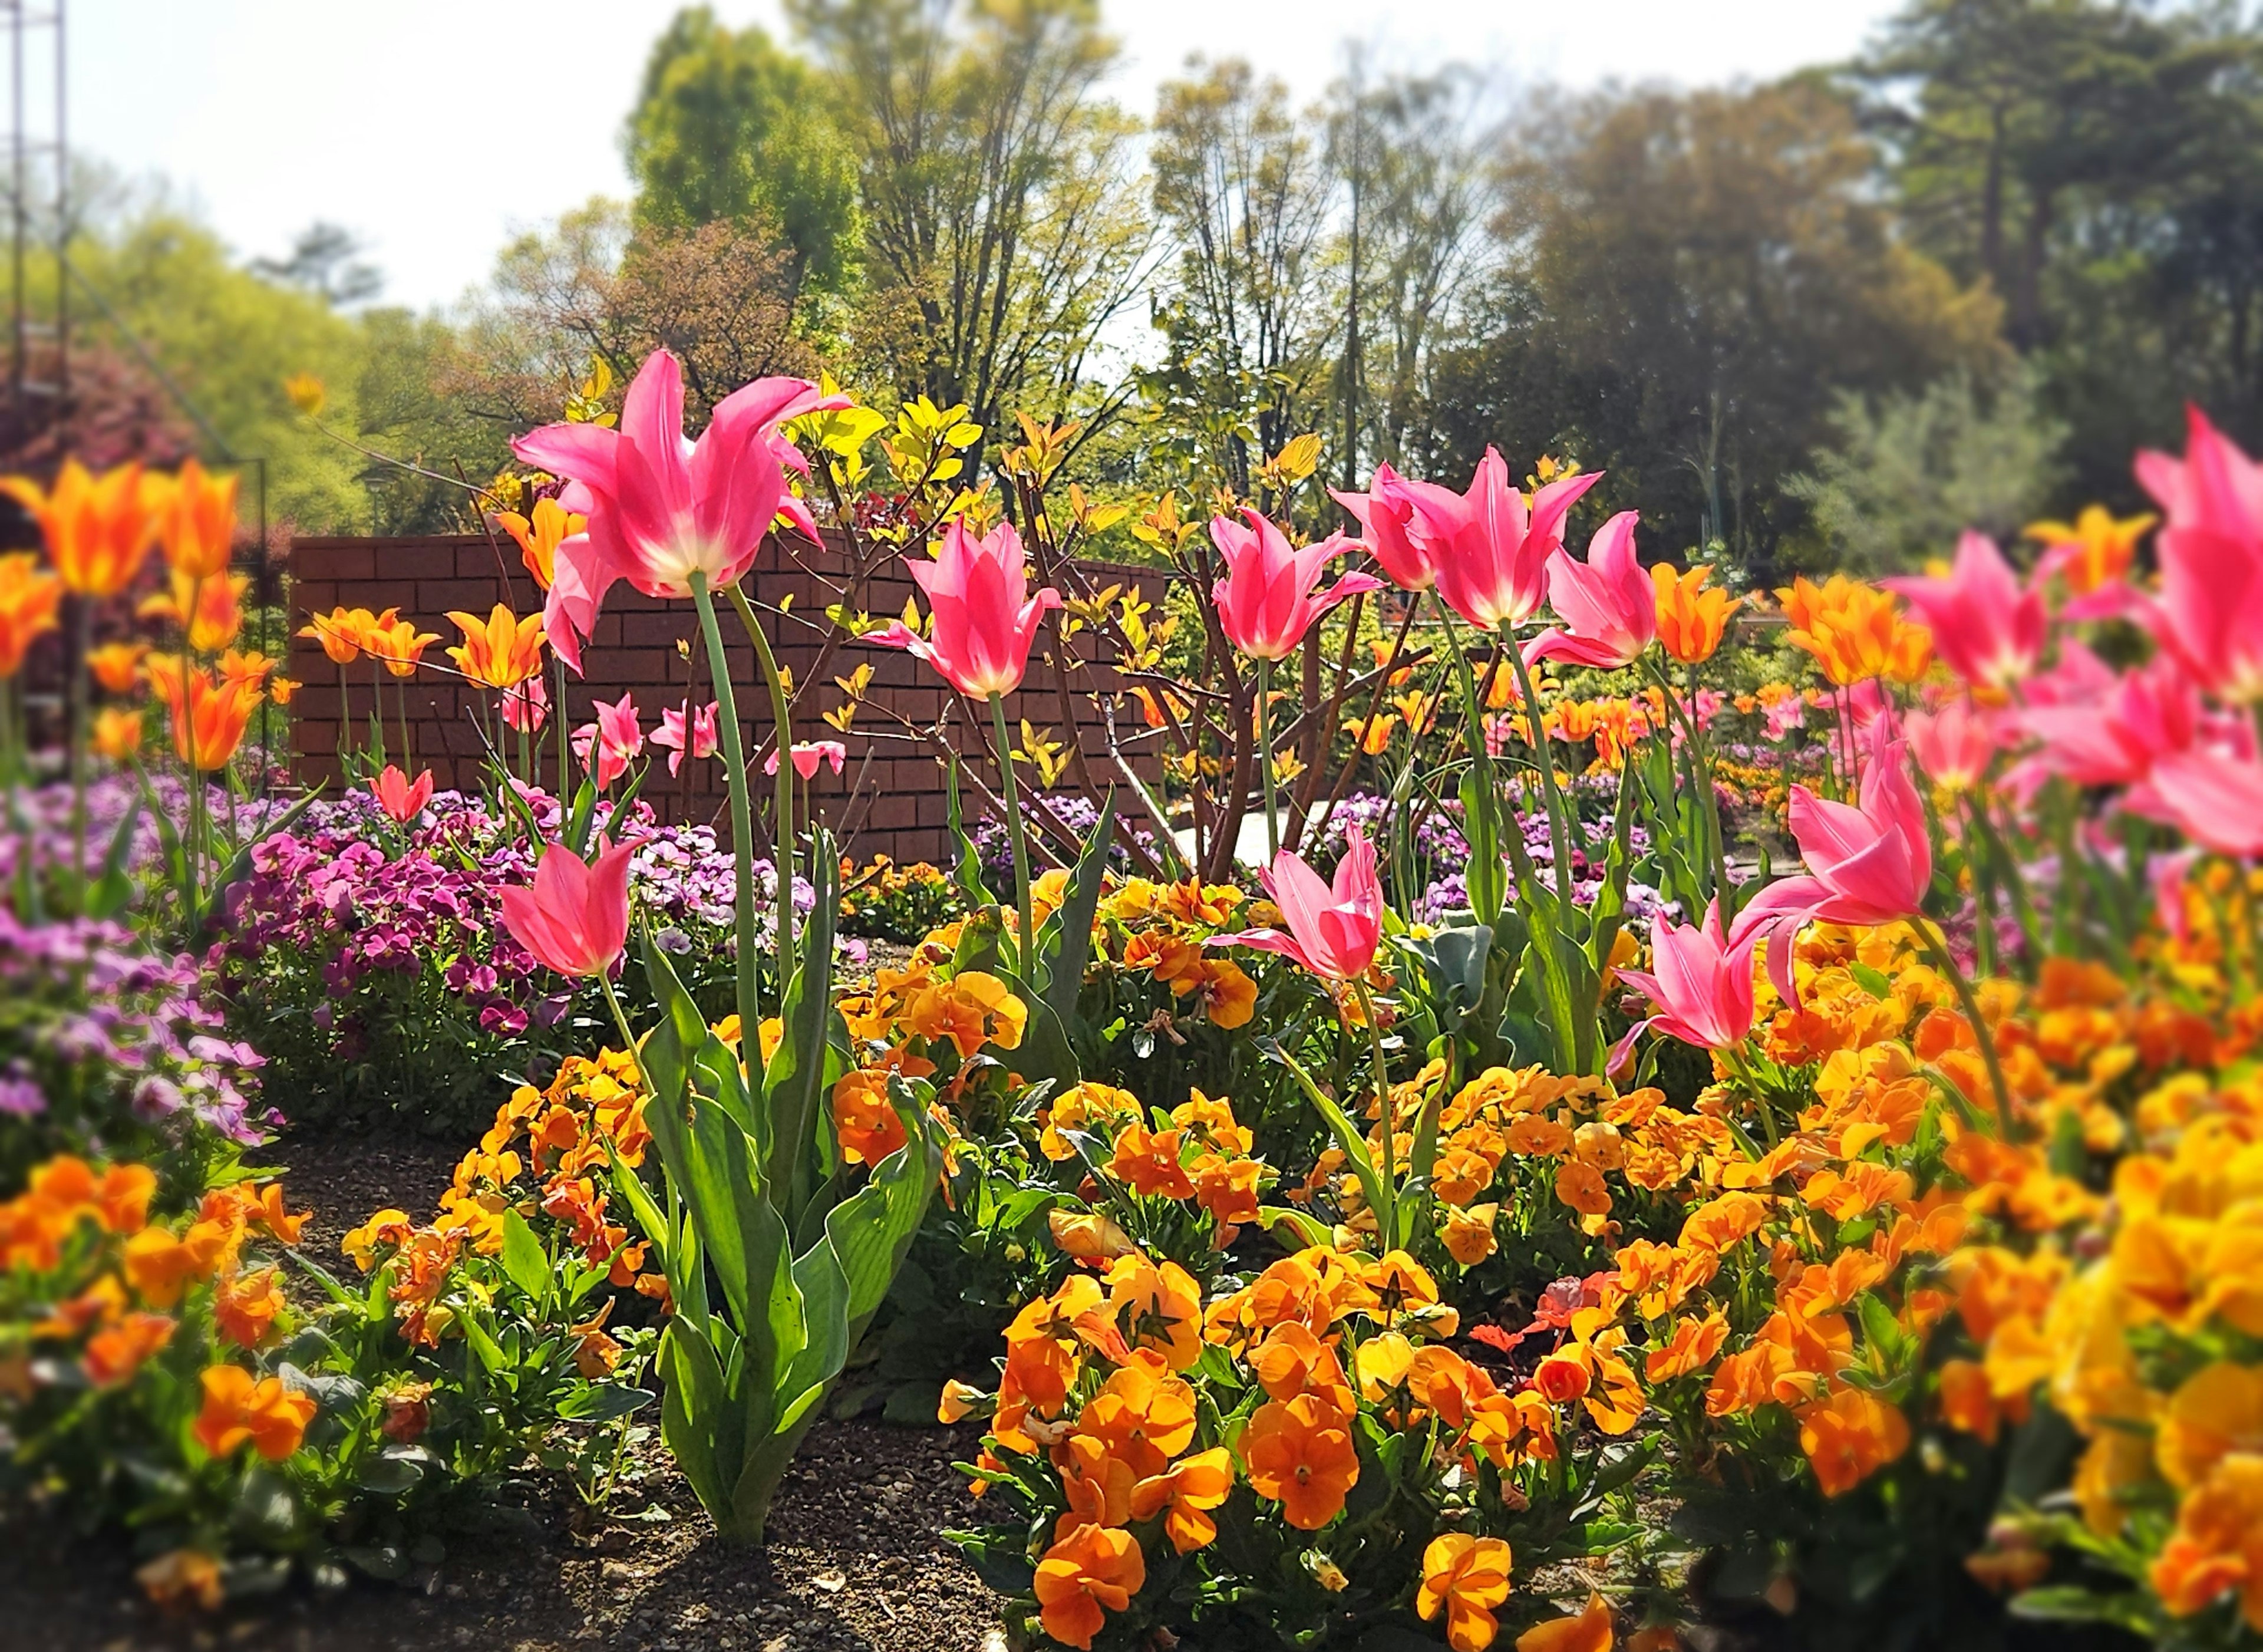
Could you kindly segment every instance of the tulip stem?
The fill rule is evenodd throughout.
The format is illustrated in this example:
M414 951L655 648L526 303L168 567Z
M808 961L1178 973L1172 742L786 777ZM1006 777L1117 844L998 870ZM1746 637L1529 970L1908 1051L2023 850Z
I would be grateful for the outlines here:
M1396 1221L1398 1196L1395 1159L1395 1125L1386 1056L1375 1004L1365 981L1356 977L1350 982L1368 1032L1374 1067L1380 1120L1380 1187L1387 1202L1386 1209L1377 1211L1379 1237L1385 1251L1399 1244Z
M624 1052L634 1061L638 1053L638 1043L625 1014L625 1011L608 973L601 970L596 977L623 1040Z
M1029 865L1024 830L1013 764L1013 748L1001 694L993 692L989 699L1001 775L1002 804L1006 814L1016 880L1019 944L1016 967L1025 981L1034 967L1032 906Z
M1566 912L1573 904L1570 834L1565 803L1556 781L1552 754L1529 668L1512 631L1504 629L1504 647L1519 685L1526 717L1528 739L1539 768L1544 800L1548 815L1558 898Z
M793 890L796 859L790 706L770 645L742 588L734 583L728 591L752 644L771 700L775 766L773 849L774 873L777 880L777 908L778 991L782 997L792 970L795 914ZM690 713L687 699L685 736L689 750Z
M698 614L719 706L719 734L724 754L732 811L736 902L736 1003L743 1038L758 1038L760 1021L752 865L751 813L742 738L727 660L712 597L703 571L694 569L689 577L690 589Z
M1945 936L1931 920L1919 913L1910 920L1926 951L1938 969L1948 978L1974 1033L1994 1095L2001 1139L2008 1143L2017 1140L2016 1124L2010 1092L1992 1032L1984 1018L1973 986L1953 958Z
M1280 842L1276 779L1269 730L1269 699L1274 662L1267 656L1257 659L1257 685L1255 728L1262 783L1267 830L1268 866L1279 853Z

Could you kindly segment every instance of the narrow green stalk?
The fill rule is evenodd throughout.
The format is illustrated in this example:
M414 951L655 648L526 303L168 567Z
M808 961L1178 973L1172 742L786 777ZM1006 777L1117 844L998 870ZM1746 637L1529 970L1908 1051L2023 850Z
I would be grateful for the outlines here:
M351 719L349 675L346 664L342 663L337 666L341 692L337 753L342 782L345 775L346 758L351 744Z
M792 967L795 916L793 889L797 856L794 819L792 750L790 706L770 645L742 588L734 584L728 591L750 639L771 700L775 757L773 836L775 870L779 883L777 907L778 990L783 995ZM686 711L688 743L690 711L687 696Z
M87 655L91 644L91 600L82 594L74 598L74 640L71 685L70 776L73 791L72 822L75 843L75 877L82 891L85 884L88 827L86 789L90 687Z
M566 710L566 668L563 662L553 658L553 668L554 685L551 712L555 735L557 755L556 794L562 802L567 799L570 787L570 735Z
M1257 698L1255 728L1263 790L1269 864L1278 855L1280 845L1276 789L1269 728L1269 701L1274 661L1262 656L1257 660Z
M1019 945L1016 967L1025 975L1033 968L1033 926L1030 874L1025 835L1013 764L1013 750L1001 694L994 693L990 698L995 740L1002 779L1002 802L1006 813L1016 879Z
M1552 754L1530 674L1512 631L1504 627L1503 641L1522 697L1528 737L1539 769L1544 797L1550 821L1551 837L1559 899L1567 911L1573 903L1573 874L1568 815L1556 780Z
M1374 1068L1381 1125L1381 1152L1379 1182L1387 1206L1377 1212L1379 1237L1386 1250L1399 1243L1397 1216L1398 1193L1395 1159L1395 1127L1386 1057L1374 1002L1364 981L1354 979L1352 986L1368 1030Z
M1983 1017L1974 988L1953 958L1945 937L1930 919L1918 914L1911 921L1933 964L1949 979L1976 1038L1993 1091L2001 1139L2009 1143L2018 1139L2011 1095L1991 1030Z
M613 1018L617 1028L623 1040L623 1050L634 1061L638 1049L637 1040L625 1014L625 1008L608 974L600 973L596 978Z
M757 975L752 863L752 809L747 780L743 743L727 661L712 596L703 573L694 571L690 579L690 591L698 614L719 706L719 735L725 758L733 822L736 902L736 1002L743 1038L756 1040L753 1047L759 1048L760 1006Z

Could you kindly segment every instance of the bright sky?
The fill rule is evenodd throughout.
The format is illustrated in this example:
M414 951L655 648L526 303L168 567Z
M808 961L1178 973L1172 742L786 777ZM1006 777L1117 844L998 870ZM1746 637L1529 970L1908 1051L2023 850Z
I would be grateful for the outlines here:
M628 192L618 138L650 41L675 10L675 0L398 0L380 7L311 0L71 0L71 143L134 175L166 177L244 257L283 254L297 230L322 217L362 235L387 279L385 300L422 306L448 303L482 280L508 237L597 194ZM1851 54L1894 5L1884 0L1587 0L1578 5L1411 0L1115 0L1106 11L1129 58L1113 95L1141 114L1190 51L1247 57L1310 99L1345 69L1347 41L1360 40L1376 69L1422 69L1456 59L1500 67L1515 80L1670 80L1693 84L1762 77ZM716 0L719 15L781 33L777 0Z

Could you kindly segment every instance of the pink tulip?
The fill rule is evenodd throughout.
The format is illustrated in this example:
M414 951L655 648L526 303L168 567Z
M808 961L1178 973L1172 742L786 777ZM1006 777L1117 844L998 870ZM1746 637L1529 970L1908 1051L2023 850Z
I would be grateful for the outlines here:
M1549 563L1549 600L1565 627L1547 628L1524 647L1527 664L1551 658L1604 669L1624 667L1640 657L1656 638L1656 589L1633 547L1638 513L1625 511L1614 516L1592 537L1584 563L1559 549Z
M662 709L660 728L651 737L652 745L671 751L669 766L670 775L678 774L687 749L687 700L676 707ZM717 750L719 732L719 706L712 701L689 714L689 754L695 759L711 758Z
M1254 508L1244 507L1247 526L1222 516L1212 518L1210 532L1229 570L1212 588L1221 627L1234 648L1253 659L1278 660L1293 654L1313 622L1333 606L1355 594L1381 589L1382 582L1364 573L1345 574L1323 594L1314 589L1325 565L1356 546L1339 533L1297 551L1279 528Z
M847 397L822 397L815 386L797 378L770 378L751 382L718 402L703 434L692 444L683 437L683 394L677 359L663 349L647 357L626 392L618 430L585 423L551 424L516 438L512 449L522 459L567 480L560 504L588 518L588 532L560 545L545 616L548 640L578 671L579 641L589 634L596 610L613 582L624 578L650 596L689 596L693 575L703 575L710 590L726 588L740 580L780 515L813 540L815 522L786 485L786 467L806 469L806 461L777 431L782 422L815 409L849 406Z
M792 765L804 781L813 779L821 764L828 764L836 775L843 772L847 749L842 742L827 740L810 743L796 743L792 749ZM766 758L764 766L766 774L775 775L778 769L778 754L774 749Z
M2172 824L2202 848L2238 858L2263 855L2263 764L2252 753L2197 747L2158 757L2144 782L2124 794L2124 807L2136 813Z
M422 772L412 785L399 767L388 764L370 784L371 792L388 816L398 823L406 824L422 813L434 792L434 779L429 769Z
M2021 765L2023 771L2064 778L2078 786L2129 786L2143 780L2160 756L2190 748L2200 735L2203 712L2196 692L2172 656L2163 656L2117 679L2108 676L2096 698L2028 707L2018 714L2019 728L2042 743L2036 751Z
M1411 592L1428 590L1437 577L1427 540L1417 541L1409 533L1417 503L1424 503L1442 519L1450 519L1461 505L1461 497L1433 483L1414 482L1401 476L1387 462L1377 464L1366 495L1331 489L1331 496L1361 524L1365 546L1393 583Z
M546 721L549 709L549 693L544 678L539 675L502 691L501 710L504 724L515 730L528 734L539 732Z
M1790 787L1789 824L1810 873L1772 882L1739 915L1729 938L1732 947L1766 931L1771 973L1785 998L1794 997L1789 944L1798 930L1812 919L1873 927L1919 913L1931 881L1932 857L1924 805L1906 771L1904 742L1891 737L1887 718L1874 723L1872 757L1862 777L1859 808L1818 797L1802 784Z
M1996 721L1962 699L1951 701L1935 712L1912 711L1906 719L1905 730L1910 750L1920 770L1937 785L1953 791L1967 790L1979 780L2000 744Z
M1752 1029L1755 1009L1751 939L1733 946L1724 937L1717 901L1708 907L1703 926L1674 926L1661 914L1652 925L1652 973L1621 970L1620 978L1652 1000L1658 1011L1644 1024L1703 1049L1724 1049L1739 1045Z
M1488 446L1465 496L1435 488L1411 496L1406 534L1435 569L1436 587L1450 605L1472 624L1488 632L1520 623L1537 609L1544 595L1548 562L1561 547L1564 519L1572 504L1602 477L1599 471L1569 477L1540 487L1529 510L1522 492L1510 486L1507 466L1497 450Z
M2183 461L2154 451L2139 454L2136 475L2162 507L2165 522L2156 539L2161 573L2160 600L2150 620L2158 641L2179 659L2202 688L2223 699L2243 706L2263 699L2263 469L2217 431L2197 408L2188 409L2188 443Z
M633 692L625 692L618 702L595 702L596 721L576 729L572 739L575 756L586 767L593 764L599 790L610 789L644 748L644 738Z
M1906 597L1932 629L1937 653L1968 685L2004 688L2032 673L2039 662L2047 636L2047 614L2040 590L2034 583L2024 590L1992 539L1969 531L1962 536L1951 573L1945 577L1913 576L1885 579L1880 583Z
M979 700L1011 692L1020 685L1042 615L1062 604L1058 591L1047 586L1027 598L1027 565L1022 542L1013 526L1004 523L978 539L957 518L947 525L936 554L930 558L907 557L907 567L929 600L932 635L923 640L899 621L865 636L864 641L905 649L927 661L958 690Z
M600 836L596 860L587 866L563 844L553 844L543 852L531 888L510 887L501 893L502 919L509 932L543 965L561 975L581 977L604 975L624 949L629 925L627 883L633 844L611 846Z
M1330 885L1292 851L1282 851L1259 880L1281 912L1287 931L1262 929L1213 937L1210 946L1240 945L1287 955L1315 975L1332 981L1348 982L1364 975L1373 961L1381 937L1384 902L1374 850L1361 830L1355 829L1348 837L1346 850Z

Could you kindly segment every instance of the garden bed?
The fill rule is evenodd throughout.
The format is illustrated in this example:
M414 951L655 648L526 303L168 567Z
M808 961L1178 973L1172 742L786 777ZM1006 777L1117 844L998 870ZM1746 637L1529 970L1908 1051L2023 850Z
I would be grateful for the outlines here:
M22 1646L121 1652L204 1647L365 1649L464 1646L538 1652L555 1648L670 1648L686 1652L783 1652L800 1648L870 1648L873 1652L975 1652L997 1624L996 1599L940 1532L970 1522L976 1507L951 1466L978 1448L979 1429L907 1428L862 1420L821 1423L806 1439L779 1494L767 1547L756 1554L722 1545L655 1436L634 1449L609 1517L591 1524L558 1476L513 1481L483 1530L451 1534L446 1556L396 1587L359 1581L336 1597L295 1587L264 1602L247 1602L218 1625L177 1623L148 1606L133 1581L131 1561L111 1543L58 1545L34 1530L0 1528L0 1591ZM259 1156L285 1168L293 1202L314 1209L302 1249L322 1266L351 1272L338 1241L355 1222L379 1206L430 1209L447 1185L459 1153L449 1142L338 1131L286 1136Z

